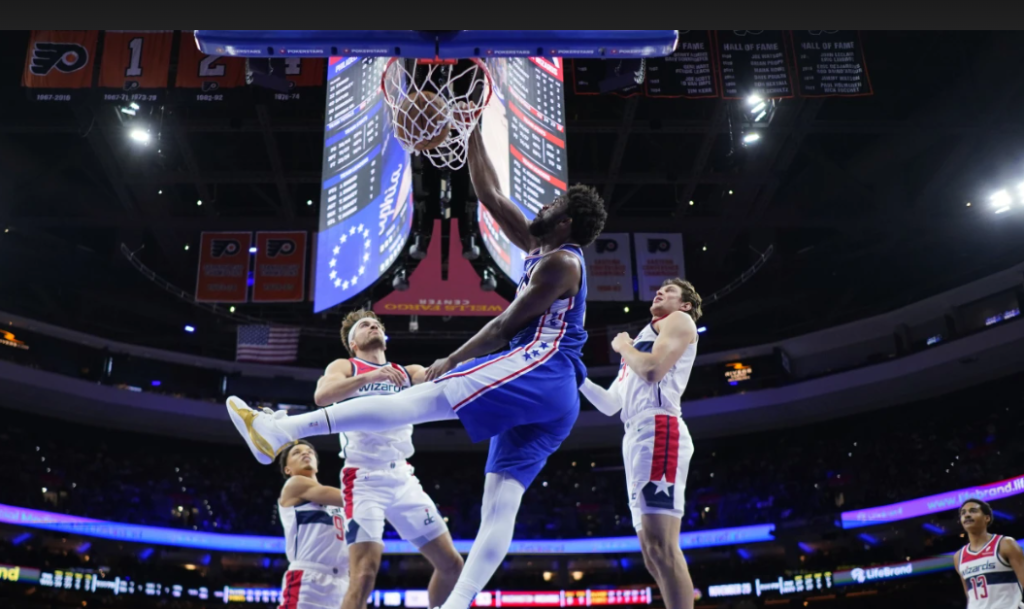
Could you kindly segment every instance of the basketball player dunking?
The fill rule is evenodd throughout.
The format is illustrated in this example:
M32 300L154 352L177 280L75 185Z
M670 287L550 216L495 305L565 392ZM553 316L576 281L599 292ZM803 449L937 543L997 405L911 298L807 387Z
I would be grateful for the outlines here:
M967 499L962 505L959 512L960 522L967 534L969 543L954 555L954 564L961 577L968 603L967 609L1019 609L1024 606L1022 587L1024 583L1024 554L1019 544L1012 538L990 533L988 529L993 519L992 509L987 503L979 499Z
M693 586L679 542L688 467L694 451L693 442L682 419L680 401L689 379L696 356L698 336L696 322L701 316L701 298L690 283L679 279L670 279L658 290L650 309L653 319L633 340L625 333L617 334L611 347L622 356L620 372L607 391L587 379L580 391L603 413L610 416L620 411L625 428L623 452L632 521L637 532L646 566L657 582L668 609L693 609Z
M379 431L404 425L459 418L473 441L490 440L479 531L461 575L443 609L467 609L492 576L508 552L522 496L551 455L567 437L579 413L578 389L587 374L580 355L588 334L584 329L586 282L582 249L602 231L607 216L603 202L593 189L579 185L569 188L528 222L516 204L500 192L498 177L484 150L479 132L473 133L468 147L470 175L477 195L513 244L530 253L514 300L506 310L486 324L474 337L446 358L436 361L426 372L427 382L392 396L372 396L294 417L267 416L251 409L235 396L228 399L228 414L260 463L270 463L282 446L299 437L354 431ZM511 349L487 356L509 342Z
M301 440L290 445L279 454L280 469L287 480L282 489L278 504L280 519L285 530L286 552L290 569L285 573L279 609L338 609L348 589L348 549L343 533L343 522L341 518L342 494L338 488L321 485L317 480L318 460L316 450L307 442Z
M341 434L342 456L345 460L342 476L346 537L349 547L351 584L341 609L363 609L373 589L383 554L383 535L385 519L390 522L402 538L412 543L432 564L434 571L428 587L428 596L433 606L440 605L451 592L463 567L463 559L455 549L451 536L433 501L425 492L407 460L413 455L413 425L401 425L394 428L372 432L350 432ZM342 402L351 405L368 396L393 395L423 381L424 367L411 365L406 367L386 361L385 327L373 312L358 310L347 314L340 329L343 343L352 357L333 361L318 382L314 400L320 407Z

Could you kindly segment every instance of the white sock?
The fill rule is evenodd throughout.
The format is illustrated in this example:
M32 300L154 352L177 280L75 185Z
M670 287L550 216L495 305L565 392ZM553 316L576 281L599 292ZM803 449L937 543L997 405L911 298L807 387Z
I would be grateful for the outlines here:
M382 431L409 424L417 424L456 418L440 384L429 382L418 385L400 393L386 396L366 396L332 405L323 409L300 415L285 417L279 420L280 427L293 439L351 431L362 431L371 432Z
M452 592L440 609L468 609L476 595L485 587L507 554L513 537L515 521L525 489L518 481L502 474L488 473L485 480L485 487L481 511L481 525L462 572Z

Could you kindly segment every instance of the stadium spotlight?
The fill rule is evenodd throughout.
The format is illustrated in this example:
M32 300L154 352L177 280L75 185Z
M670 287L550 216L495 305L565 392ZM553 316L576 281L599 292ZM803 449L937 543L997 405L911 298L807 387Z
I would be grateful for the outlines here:
M196 205L198 206L202 206L202 200L197 200Z
M745 145L748 145L758 141L762 137L756 132L745 134L742 140Z
M252 254L256 254L258 250L257 251L257 247L253 246L249 248L249 253Z
M313 205L313 201L310 199L309 201L308 199L306 203L308 207Z
M489 267L483 271L483 278L480 284L480 288L482 291L489 292L496 290L497 286L497 282L493 271Z
M401 267L396 272L392 282L393 288L398 291L405 291L409 289L409 285L407 277L407 272L405 268Z
M624 306L624 313L629 313L630 311L630 310L629 306Z
M747 103L751 106L755 107L759 104L762 104L764 101L764 99L758 95L754 94L747 97Z
M700 335L701 334L705 333L707 329L705 326L700 326L702 327L698 327L697 331Z
M190 325L185 325L184 327L184 331L188 333L193 333L196 331L195 330L194 326Z
M129 133L129 137L136 142L142 144L148 144L151 139L149 132L141 128L136 127L131 129Z
M995 213L998 214L1003 213L1009 210L1012 203L1012 198L1006 189L995 192L990 198L995 209Z

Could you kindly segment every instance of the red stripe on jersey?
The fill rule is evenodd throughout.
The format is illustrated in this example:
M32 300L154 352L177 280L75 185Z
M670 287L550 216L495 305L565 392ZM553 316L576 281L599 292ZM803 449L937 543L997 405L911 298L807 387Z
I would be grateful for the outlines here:
M346 519L351 519L353 516L353 488L357 472L359 468L344 468L342 474L344 507Z
M961 564L965 564L977 560L994 556L998 542L1001 537L1000 535L993 535L992 539L977 553L971 551L969 545L965 546L961 555Z
M655 420L655 443L652 458L652 464L650 476L650 480L665 480L670 483L675 483L678 465L679 435L678 418L665 415L656 415Z
M300 596L303 571L299 570L289 570L286 574L286 581L285 588L282 594L281 603L278 609L297 609Z

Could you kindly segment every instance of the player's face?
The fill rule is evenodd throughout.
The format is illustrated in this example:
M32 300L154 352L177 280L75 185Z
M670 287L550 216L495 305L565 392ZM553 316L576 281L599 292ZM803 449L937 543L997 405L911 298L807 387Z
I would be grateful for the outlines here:
M960 509L960 521L964 529L969 532L981 532L987 529L988 525L991 521L991 518L983 513L981 506L976 503L967 503Z
M357 322L355 327L354 346L362 350L374 348L385 348L384 329L380 322L374 319L368 318L364 318Z
M285 474L294 475L305 474L310 475L315 475L318 470L318 464L316 455L312 448L303 444L299 444L290 450L287 461Z
M566 214L568 205L566 200L562 198L558 198L551 204L543 207L537 215L531 222L529 226L530 234L535 237L541 238L549 235L553 233L558 224L568 218Z
M656 317L664 316L676 311L688 311L692 309L692 303L684 302L681 288L675 284L670 284L659 289L652 302L651 313Z

